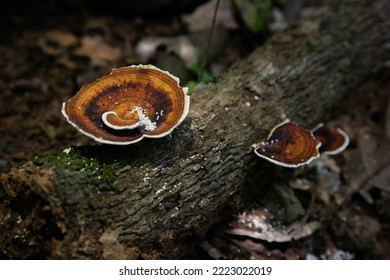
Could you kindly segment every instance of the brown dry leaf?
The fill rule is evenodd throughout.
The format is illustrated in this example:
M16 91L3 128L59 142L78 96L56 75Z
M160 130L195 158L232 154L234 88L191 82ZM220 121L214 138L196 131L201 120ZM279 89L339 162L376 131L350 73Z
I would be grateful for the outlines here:
M180 58L188 69L190 69L195 65L199 65L203 56L205 55L207 41L209 35L209 31L201 31L203 32L198 32L187 35L175 37L146 37L139 41L135 48L136 53L142 63L147 63L159 56L160 48L164 49L163 53L174 53ZM229 35L227 31L220 28L214 30L212 38L212 43L207 53L209 60L222 52L223 49L228 41Z
M301 221L296 221L287 226L282 226L274 227L271 223L269 213L266 209L257 209L239 214L231 229L227 230L227 233L237 235L249 237L270 242L287 242L308 236L315 232L320 226L320 222L313 222L305 223Z
M390 164L387 164L380 172L369 180L368 184L372 185L376 187L385 191L390 192Z
M359 149L360 151L364 166L368 175L372 175L389 161L390 157L390 143L383 133L383 129L373 128L366 128L368 129L363 129L360 133L358 140Z
M227 259L227 258L221 251L214 247L206 240L204 240L201 245L202 248L208 255L214 259L220 260L221 259Z
M374 176L370 179L368 181L359 191L360 194L365 198L368 203L372 204L374 203L374 199L372 197L369 192L373 187L375 187L390 194L390 164L388 164L383 168Z
M120 59L122 55L122 50L118 47L113 47L109 45L104 42L98 37L84 36L81 41L81 46L73 52L76 55L89 57L93 66L104 66L108 64L108 63L112 63Z
M200 57L200 52L198 48L194 45L189 36L180 36L178 37L169 38L167 37L146 37L141 40L136 46L135 51L139 57L142 63L148 63L156 54L159 47L164 46L167 53L174 53L181 58L187 67L190 68L194 65L198 64Z
M368 126L368 125L358 130L356 141L358 145L358 149L347 150L344 154L345 159L346 159L343 171L347 180L347 187L336 194L336 201L339 205L350 198L352 194L359 191L362 189L361 193L368 203L373 203L373 200L368 192L369 188L374 184L369 183L377 174L381 170L389 163L390 155L390 142L383 132L383 128L374 125ZM367 187L367 181L370 185Z
M210 28L212 24L213 18L217 3L217 0L209 1L195 9L192 14L183 16L183 21L187 23L191 32L197 31L206 30ZM228 0L221 0L218 8L216 20L216 24L222 27L229 29L238 29L238 24L234 16L234 10L232 1Z
M51 55L57 55L62 53L68 48L76 45L79 41L77 37L73 34L69 32L58 30L52 30L47 32L40 38L38 42L38 46L41 48L44 53Z
M78 38L73 34L69 32L58 30L47 31L46 36L47 40L57 43L59 45L64 48L68 48L77 44L78 40Z

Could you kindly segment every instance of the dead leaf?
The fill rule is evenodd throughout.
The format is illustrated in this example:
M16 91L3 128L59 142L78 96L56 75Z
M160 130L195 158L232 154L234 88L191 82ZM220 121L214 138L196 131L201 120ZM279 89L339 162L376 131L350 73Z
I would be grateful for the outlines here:
M239 214L231 229L227 230L227 233L237 235L249 237L270 242L287 242L303 238L312 234L320 227L320 223L315 221L313 222L305 223L300 221L296 221L287 226L280 226L276 227L271 224L269 218L269 212L265 209L257 209Z
M365 198L368 203L373 204L374 200L370 194L370 190L374 187L375 187L390 194L390 164L388 164L383 168L374 176L370 179L368 181L360 190L359 193Z
M71 47L76 46L79 41L77 37L73 34L69 32L58 30L52 30L45 33L38 41L38 45L44 53L51 55L56 55L64 53L66 49Z
M358 192L362 189L361 193L368 203L374 202L368 193L366 184L383 168L388 164L390 157L390 142L384 133L382 127L371 125L367 125L357 131L356 141L359 147L356 149L351 149L344 152L345 164L343 170L347 183L346 187L340 190L336 195L336 202L340 205L347 200L351 198L352 194Z
M183 21L187 23L189 28L192 32L204 30L208 30L212 24L213 18L217 3L217 0L213 0L205 3L206 4L201 5L194 10L191 15L183 15ZM221 0L218 9L216 19L216 24L227 29L237 29L238 25L234 15L233 3L229 0Z
M115 62L121 58L122 54L120 47L113 47L100 40L98 36L93 37L89 36L84 36L81 41L81 46L74 51L74 55L89 57L93 66L104 66L111 63Z
M78 38L73 34L69 32L58 30L47 31L46 36L47 40L56 43L62 47L64 48L68 48L77 44L78 40Z

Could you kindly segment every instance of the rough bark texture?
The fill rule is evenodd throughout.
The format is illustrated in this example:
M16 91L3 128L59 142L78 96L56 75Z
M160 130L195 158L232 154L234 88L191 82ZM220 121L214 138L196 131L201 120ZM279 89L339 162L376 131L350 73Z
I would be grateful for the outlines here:
M149 258L185 258L223 211L237 209L240 203L238 194L242 191L256 168L264 164L253 152L251 145L264 139L271 127L282 121L284 116L307 127L312 127L329 116L329 112L347 90L355 86L369 75L376 74L386 68L390 60L389 7L388 0L378 1L339 1L315 17L305 20L295 28L275 36L244 60L235 65L214 84L196 90L192 96L190 113L185 122L168 137L155 140L146 140L131 146L121 147L102 145L72 148L71 152L40 156L36 159L1 175L1 187L5 194L2 207L14 215L20 216L25 238L30 241L30 246L24 247L20 244L0 244L17 257L46 257L55 259L112 258L118 259Z

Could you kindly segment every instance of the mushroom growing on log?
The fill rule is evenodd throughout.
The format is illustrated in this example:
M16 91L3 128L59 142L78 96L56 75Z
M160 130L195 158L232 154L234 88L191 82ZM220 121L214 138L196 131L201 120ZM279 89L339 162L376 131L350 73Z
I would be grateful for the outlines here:
M52 259L100 259L171 258L176 259L188 257L210 227L221 218L221 213L236 210L240 204L240 191L245 188L251 175L258 173L260 163L249 146L267 135L267 131L280 121L280 111L307 128L330 116L329 111L343 96L346 91L362 82L368 76L387 68L390 60L389 7L387 0L376 1L343 1L339 9L333 10L329 7L322 15L305 19L293 29L277 34L256 50L247 58L231 67L215 84L200 88L191 95L191 110L183 123L172 132L171 137L142 141L130 146L118 146L102 145L74 148L74 152L53 154L14 168L1 176L1 187L4 193L3 200L12 213L21 217L21 227L27 229L23 238L34 241L33 245L25 246L19 242L0 244L13 257L12 252L20 252L25 259L40 254ZM306 46L313 43L317 46L315 50Z
M80 91L67 102L63 103L62 112L68 122L84 134L99 142L108 144L123 145L135 143L145 138L160 138L169 134L181 123L188 114L190 98L187 94L187 88L180 87L178 78L165 71L151 65L134 65L115 69L108 75L102 77L90 84L83 86Z
M349 142L349 137L344 131L339 128L334 128L326 126L325 127L322 123L313 129L314 137L321 142L320 152L326 154L333 155L341 153L348 146Z
M273 163L281 166L294 168L309 164L311 162L320 156L319 149L321 142L315 138L312 132L298 125L287 120L278 125L272 129L266 141L255 145L255 153L259 156Z

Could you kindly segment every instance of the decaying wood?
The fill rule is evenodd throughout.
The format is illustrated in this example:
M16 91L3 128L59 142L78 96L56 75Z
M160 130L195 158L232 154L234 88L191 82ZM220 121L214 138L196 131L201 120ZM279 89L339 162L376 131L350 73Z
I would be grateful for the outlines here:
M20 222L26 242L11 242L0 245L11 257L20 258L43 257L57 259L109 258L114 259L155 258L186 258L214 222L218 221L222 212L238 209L240 203L238 194L244 189L252 174L262 167L263 161L255 156L251 145L265 138L270 128L286 117L309 128L329 117L329 111L342 97L345 92L355 86L369 75L377 74L388 66L390 59L389 4L385 1L341 1L312 18L308 18L292 29L276 35L246 59L233 66L214 84L200 88L192 94L190 114L181 126L170 136L162 139L146 140L131 146L117 147L102 145L72 148L69 154L46 155L1 175L1 187L5 195L2 199L4 209L20 217Z

